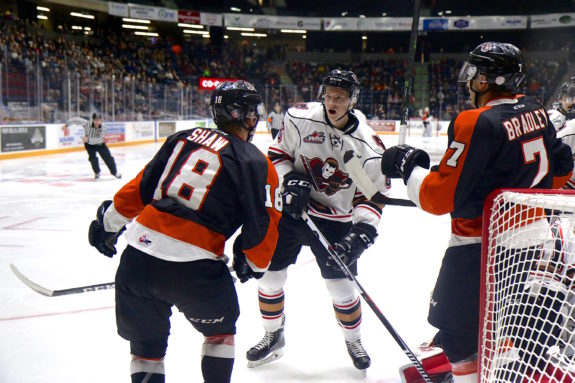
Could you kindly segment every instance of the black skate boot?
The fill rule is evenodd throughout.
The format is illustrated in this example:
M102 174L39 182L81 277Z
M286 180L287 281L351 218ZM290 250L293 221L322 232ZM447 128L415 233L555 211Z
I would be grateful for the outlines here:
M272 332L266 332L262 340L248 351L247 350L246 356L248 363L248 367L251 368L257 367L261 365L269 363L280 358L283 354L283 347L285 346L284 331L283 325L279 330Z
M371 365L371 361L368 355L362 345L361 340L359 340L352 342L346 341L347 350L349 354L352 359L354 365L357 369L362 370L366 369Z

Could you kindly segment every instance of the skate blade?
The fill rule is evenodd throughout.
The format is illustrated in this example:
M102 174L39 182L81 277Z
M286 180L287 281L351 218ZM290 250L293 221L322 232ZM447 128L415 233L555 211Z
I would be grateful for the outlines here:
M250 368L254 368L262 365L267 364L276 360L283 356L284 352L283 347L282 349L276 350L272 352L267 356L264 358L260 360L254 361L248 361L247 367Z

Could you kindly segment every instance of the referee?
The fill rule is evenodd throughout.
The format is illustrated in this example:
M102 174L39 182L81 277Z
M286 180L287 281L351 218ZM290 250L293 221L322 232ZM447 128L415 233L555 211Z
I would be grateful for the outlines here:
M121 174L118 173L115 161L111 153L104 140L106 131L102 124L102 116L96 113L92 114L92 122L91 124L86 120L82 118L75 118L69 121L68 126L72 123L78 123L84 126L85 132L83 139L85 148L88 153L88 158L95 175L95 179L100 178L100 167L97 155L98 152L109 169L111 174L117 178L121 178Z

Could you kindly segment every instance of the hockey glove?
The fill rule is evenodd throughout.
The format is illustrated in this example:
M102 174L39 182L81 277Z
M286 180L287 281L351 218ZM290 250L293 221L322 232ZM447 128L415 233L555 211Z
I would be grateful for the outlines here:
M390 178L402 178L406 184L415 166L420 166L429 170L430 164L430 157L425 151L406 145L397 145L389 148L383 153L381 163L381 170L384 175Z
M99 252L108 257L113 257L117 252L115 246L116 245L118 236L125 230L125 226L118 232L109 232L105 231L103 222L104 220L104 213L113 202L110 200L106 200L98 207L96 220L92 221L89 227L88 237L90 245L96 248Z
M241 283L245 283L247 281L252 278L258 279L262 277L264 273L258 272L253 271L247 262L247 260L242 248L242 240L241 235L238 235L235 240L233 246L233 256L232 267Z
M283 201L283 212L287 214L295 220L300 220L302 213L307 206L311 191L311 180L307 175L292 171L284 176L283 185L284 187L282 195Z
M358 223L353 225L349 233L345 235L342 239L335 243L333 247L341 259L348 267L355 263L360 256L367 248L373 244L377 236L377 231L373 226L365 223ZM328 262L328 266L332 266L333 261L329 260Z

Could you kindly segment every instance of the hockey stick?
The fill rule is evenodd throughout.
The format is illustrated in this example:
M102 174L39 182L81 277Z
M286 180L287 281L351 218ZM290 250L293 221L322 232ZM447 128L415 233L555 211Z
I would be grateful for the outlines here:
M34 282L19 271L16 266L11 263L9 265L12 271L20 281L31 289L40 294L49 297L77 294L96 291L106 290L115 288L115 282L110 282L76 287L57 290L49 289ZM232 267L228 266L230 273L234 271ZM235 283L237 279L235 276L232 276L233 282Z
M404 93L401 107L402 111L400 123L400 130L398 144L405 144L406 129L409 116L409 101L410 90L412 83L415 57L417 41L419 21L420 5L421 0L414 0L414 4L412 22L412 27L410 37L410 43L408 51L408 59L407 74L404 83Z
M48 297L68 295L88 292L112 289L116 288L115 287L115 282L104 283L77 287L58 290L52 290L42 286L32 281L20 272L16 267L16 266L10 263L10 268L19 280L27 286L36 292L40 294Z
M381 204L399 206L415 207L417 205L410 200L391 198L380 193L363 168L359 160L351 149L344 154L344 165L351 178L365 197L372 201Z
M347 278L354 283L358 291L364 300L369 306L380 320L397 343L401 348L423 378L426 383L432 383L431 379L423 367L421 363L399 335L394 329L390 323L379 309L374 302L351 272L347 266L342 260L329 242L311 219L305 210L302 215L302 218L328 252L330 256L339 267Z

